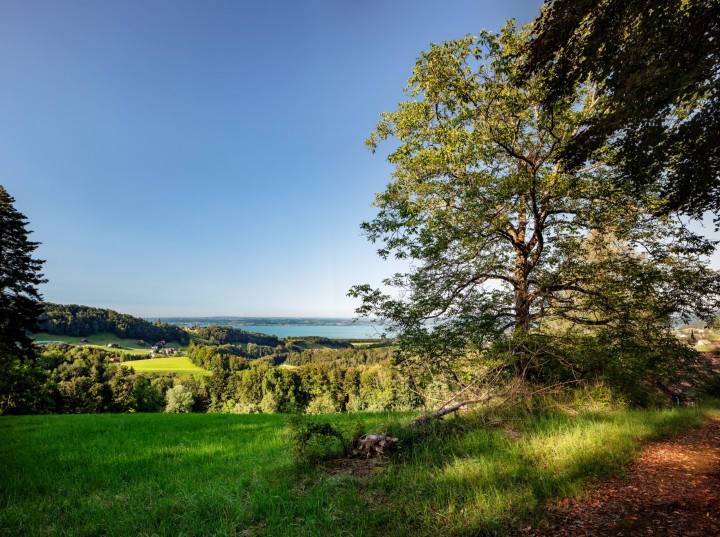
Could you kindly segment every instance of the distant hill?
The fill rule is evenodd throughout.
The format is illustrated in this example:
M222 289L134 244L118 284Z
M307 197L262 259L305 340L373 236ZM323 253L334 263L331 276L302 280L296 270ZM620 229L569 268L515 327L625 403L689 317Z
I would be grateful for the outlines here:
M208 327L197 327L192 330L195 335L201 339L215 345L231 344L238 343L253 343L257 345L269 346L274 347L280 344L280 340L275 336L253 333L238 329L224 326L212 326Z
M158 322L152 323L143 319L111 310L72 304L68 305L64 304L44 303L44 312L40 319L40 325L41 331L54 335L85 337L100 333L111 333L120 338L144 340L150 343L161 341L176 341L182 344L187 344L189 340L189 334L178 326Z

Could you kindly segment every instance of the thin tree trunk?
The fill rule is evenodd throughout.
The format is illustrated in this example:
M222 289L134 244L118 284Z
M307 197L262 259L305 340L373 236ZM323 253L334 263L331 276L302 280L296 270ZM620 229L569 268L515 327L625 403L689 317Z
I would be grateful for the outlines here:
M515 319L514 334L514 347L510 353L516 357L515 367L517 376L523 380L529 364L530 354L526 344L526 337L530 330L530 323L531 319L530 310L530 295L528 281L527 259L524 252L518 248L516 255L515 277L516 283L514 299Z

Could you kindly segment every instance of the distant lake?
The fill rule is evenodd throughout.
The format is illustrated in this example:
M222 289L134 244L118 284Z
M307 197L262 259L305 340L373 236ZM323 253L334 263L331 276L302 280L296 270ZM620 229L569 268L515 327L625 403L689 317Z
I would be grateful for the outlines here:
M284 318L232 317L164 318L160 317L159 321L180 326L228 326L246 331L276 336L280 338L317 336L335 339L379 339L382 332L381 327L363 319L353 323L352 319L342 318Z

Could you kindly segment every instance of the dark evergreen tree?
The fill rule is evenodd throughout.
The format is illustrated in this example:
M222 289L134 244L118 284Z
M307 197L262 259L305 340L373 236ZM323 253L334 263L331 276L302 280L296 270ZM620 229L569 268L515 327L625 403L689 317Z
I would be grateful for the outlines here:
M39 243L30 241L27 218L14 208L15 199L0 185L0 413L32 411L37 404L39 393L35 388L41 376L35 365L37 353L29 333L37 330L39 316L42 312L41 299L37 286L46 281L40 272L43 262L32 257Z

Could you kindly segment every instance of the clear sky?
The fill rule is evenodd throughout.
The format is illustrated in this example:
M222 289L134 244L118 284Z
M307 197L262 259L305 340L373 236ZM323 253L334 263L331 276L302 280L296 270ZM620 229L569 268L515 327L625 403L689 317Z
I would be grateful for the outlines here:
M541 0L400 1L352 0L158 1L2 0L0 12L0 180L30 221L49 282L41 290L48 301L103 306L142 316L183 315L351 316L356 305L345 293L354 283L377 283L397 268L376 258L375 247L363 238L358 224L373 217L372 199L390 180L384 152L373 155L362 144L382 111L393 109L404 97L402 90L418 55L431 44L486 29L497 30L510 16L525 24L536 15Z
M540 0L404 1L343 0L169 1L2 0L0 12L0 180L30 222L49 283L41 288L46 300L108 307L138 315L240 315L351 316L356 305L345 293L356 283L377 283L397 268L376 258L375 247L362 238L359 223L373 217L372 197L388 183L390 170L381 151L373 156L362 144L382 111L393 109L404 97L402 90L419 53L433 43L500 27L509 16L526 23L536 14Z

